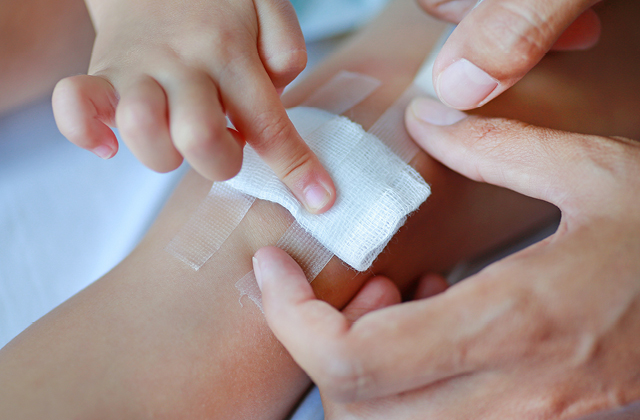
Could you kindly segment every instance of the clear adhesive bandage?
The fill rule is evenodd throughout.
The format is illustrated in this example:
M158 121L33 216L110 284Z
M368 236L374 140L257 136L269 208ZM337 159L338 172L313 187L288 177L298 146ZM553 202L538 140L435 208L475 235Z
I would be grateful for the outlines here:
M300 266L309 282L313 281L334 255L328 250L298 224L295 220L275 245L289 254ZM253 270L252 270L235 283L235 287L240 293L239 299L240 303L243 296L247 296L264 313L262 304L261 293L256 281L255 275Z
M242 193L222 183L214 183L208 195L198 207L189 220L165 248L165 250L197 271L207 261L211 258L242 220L256 198ZM216 217L224 214L224 217Z
M253 203L256 198L241 193L223 183L214 183L208 195L203 201L190 219L165 248L166 251L196 270L209 260L239 224ZM339 114L349 110L371 94L376 89L380 86L380 82L374 78L356 73L345 71L341 71L306 100L305 105L312 106ZM315 130L318 126L312 126L296 127L303 138L309 132ZM244 152L251 149L247 147Z
M281 203L296 219L275 245L290 254L302 268L309 281L313 280L331 259L334 254L356 270L363 271L367 269L406 220L407 215L416 210L430 194L430 189L419 174L407 164L419 150L404 128L404 111L413 98L424 95L435 96L430 78L437 50L426 59L413 83L366 133L361 126L338 114L344 113L370 95L381 83L376 79L356 73L341 72L314 93L299 107L288 110L289 117L298 131L331 175L336 186L338 197L333 207L323 215L313 215L307 212L251 147L246 146L241 172L231 180L214 184L210 193L194 215L167 247L167 251L197 270L215 253L238 225L256 198ZM247 295L262 311L261 294L251 270L234 284L241 297ZM441 47L447 37L443 37L437 46Z

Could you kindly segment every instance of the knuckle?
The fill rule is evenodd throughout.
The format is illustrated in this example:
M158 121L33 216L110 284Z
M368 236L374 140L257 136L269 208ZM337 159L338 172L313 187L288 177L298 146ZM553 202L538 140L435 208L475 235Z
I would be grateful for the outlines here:
M271 110L267 110L256 115L251 122L251 127L253 127L253 135L252 144L258 151L270 149L276 149L282 147L293 134L293 130L290 122L286 114Z
M185 154L196 155L206 153L216 141L222 137L226 128L212 120L192 120L190 121L183 121L179 124L172 126L173 132L173 139L176 146L181 152Z
M146 102L134 98L133 100L121 101L116 110L116 124L123 135L134 138L138 141L145 141L150 133L155 132L160 122L156 110Z
M576 148L577 158L588 163L586 170L588 176L593 180L594 184L603 186L602 191L607 191L614 194L618 194L622 191L622 197L627 195L623 192L631 185L637 185L640 178L639 169L637 163L640 156L640 149L634 141L623 138L613 138L594 136L582 136L581 147ZM608 195L605 199L609 199Z
M521 2L501 2L496 5L497 9L493 11L491 24L482 25L481 41L486 41L483 45L490 45L497 49L501 56L508 60L511 67L522 71L528 68L532 61L536 61L547 52L556 36L551 23L553 19L543 14L538 10L539 6L535 3L529 4Z
M265 59L268 67L268 71L271 77L277 79L281 79L282 83L287 83L291 81L299 74L303 71L307 64L307 51L303 48L301 49L291 50L286 52L270 56Z
M322 373L317 380L318 385L323 392L330 396L331 399L338 402L345 403L356 401L363 396L366 391L367 384L370 382L365 374L360 359L343 343L327 353L327 357L323 358L321 369Z
M303 173L312 165L315 160L314 156L309 148L304 143L295 145L294 141L298 136L287 116L276 112L267 111L261 114L252 121L254 133L251 143L255 150L261 155L268 155L276 158L274 163L278 173L279 177L286 181L288 179L297 178L299 174Z
M473 116L470 120L471 126L469 131L469 135L462 140L465 146L466 152L470 161L474 161L473 156L489 156L500 161L511 161L526 160L523 149L517 146L516 138L528 138L527 134L531 129L530 125L518 121L499 118L485 119L477 119ZM478 168L475 174L484 182L484 177Z
M247 56L248 46L252 44L245 32L230 28L218 27L215 31L211 31L210 27L204 27L199 33L201 34L186 40L182 38L176 39L169 47L169 53L182 59L183 61L207 68L211 66L219 72L224 71L229 68L233 68L233 63L240 58ZM207 51L211 54L202 54L203 51ZM211 61L210 57L216 57Z

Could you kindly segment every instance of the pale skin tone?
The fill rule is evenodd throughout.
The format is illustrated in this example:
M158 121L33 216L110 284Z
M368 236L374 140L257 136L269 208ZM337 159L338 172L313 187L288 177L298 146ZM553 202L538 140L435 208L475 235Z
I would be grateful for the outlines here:
M458 25L440 52L434 65L433 80L435 89L441 101L451 107L463 110L476 108L487 103L501 94L517 82L550 51L584 50L590 48L598 42L601 28L600 20L591 7L601 0L485 0L480 3L476 0L417 0L422 7L434 16Z
M321 213L329 209L335 200L335 188L329 175L289 121L278 95L306 66L306 49L295 13L288 0L107 0L86 0L95 29L96 37L87 76L73 76L59 82L53 94L54 115L61 132L71 141L103 158L111 158L118 150L117 140L110 127L117 127L123 139L139 160L153 170L164 172L176 169L185 158L195 170L209 180L219 181L231 178L240 170L244 143L250 143L300 201L313 213ZM225 116L229 117L236 130L228 129Z
M0 97L0 113L19 107L50 93L57 81L63 77L85 71L88 66L93 37L93 28L82 0L3 0L0 4L0 78L2 89ZM60 60L61 55L67 59ZM67 52L74 51L74 55Z
M212 184L193 172L186 177L143 242L119 267L36 323L0 352L0 416L14 419L33 418L256 418L283 418L310 382L302 370L297 366L269 330L262 314L246 298L241 308L233 283L251 268L251 257L258 248L275 243L290 222L282 208L263 202L256 204L219 253L196 273L170 256L162 249L188 219ZM413 216L372 268L372 272L387 275L404 290L425 272L444 272L458 261L483 253L528 231L556 215L554 207L493 186L473 182L449 170L422 153L412 163L431 184L435 195ZM342 69L369 74L384 82L378 91L348 115L368 128L408 84L443 27L421 13L411 1L395 1L379 20L356 36L283 100L289 107L297 104ZM492 112L522 119L547 118L543 123L566 129L584 109L583 101L564 96L562 80L566 66L585 64L576 55L565 62L548 62L537 78L492 103ZM339 308L345 307L370 276L370 272L357 275L334 259L313 283L314 293ZM397 295L389 297L390 283L378 277L348 306L347 315L352 320L374 308L397 302ZM582 123L585 130L599 132L607 130L610 120L593 109ZM615 107L594 103L611 113L640 108L638 103ZM530 90L551 84L549 96L532 96ZM602 98L597 88L589 91L590 83L577 90L582 94ZM590 82L618 93L616 86L594 77ZM416 36L428 45L420 52L412 43ZM617 81L629 81L633 73L619 72ZM632 137L630 127L623 133ZM434 294L427 289L421 296ZM552 108L553 112L535 112Z
M637 216L640 169L640 145L630 138L596 136L542 128L514 120L469 116L431 100L419 99L407 109L406 122L410 134L426 152L450 168L473 180L501 186L554 204L563 212L559 229L553 236L490 266L474 276L438 295L445 288L437 275L422 278L419 297L434 296L400 305L396 291L388 282L387 299L377 309L355 320L317 300L297 265L284 252L272 247L259 250L253 263L263 292L263 304L270 327L292 355L320 387L327 418L372 419L446 418L451 419L574 419L583 415L624 405L640 399L640 388L636 367L640 361L640 265L637 257L640 246L640 221ZM601 9L604 24L622 37L605 36L600 46L585 57L598 66L614 50L624 52L621 73L631 76L612 84L610 93L640 84L637 76L640 60L637 37L627 38L640 12L640 8L621 2ZM638 139L640 128L636 120L626 133ZM615 132L626 131L620 123ZM613 102L601 98L609 107Z

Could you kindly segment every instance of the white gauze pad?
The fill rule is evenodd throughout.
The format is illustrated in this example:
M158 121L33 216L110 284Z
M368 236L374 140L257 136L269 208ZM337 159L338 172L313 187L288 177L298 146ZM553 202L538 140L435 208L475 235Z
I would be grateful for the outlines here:
M336 187L338 197L333 207L322 215L310 215L251 147L245 147L242 169L238 175L224 184L250 196L278 203L287 209L301 226L331 252L358 271L365 271L372 263L406 219L430 194L430 189L420 175L374 136L365 132L362 127L346 118L315 108L300 107L287 110L291 121L331 175Z

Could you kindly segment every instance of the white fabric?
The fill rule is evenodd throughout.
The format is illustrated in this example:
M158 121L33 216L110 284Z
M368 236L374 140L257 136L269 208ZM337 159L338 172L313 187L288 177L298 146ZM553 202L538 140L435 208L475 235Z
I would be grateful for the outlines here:
M288 110L290 119L331 175L336 186L338 197L333 207L323 215L314 215L307 212L267 165L258 156L252 148L245 148L243 165L239 175L225 183L248 195L278 203L289 210L299 224L330 251L356 270L363 271L367 269L403 223L407 215L415 210L429 195L430 189L418 173L390 151L388 147L350 120L315 108L298 107Z
M54 121L49 97L19 111L0 117L0 348L36 320L107 272L130 252L147 230L185 170L169 174L157 174L146 168L123 146L117 156L106 162L68 142L58 131Z

